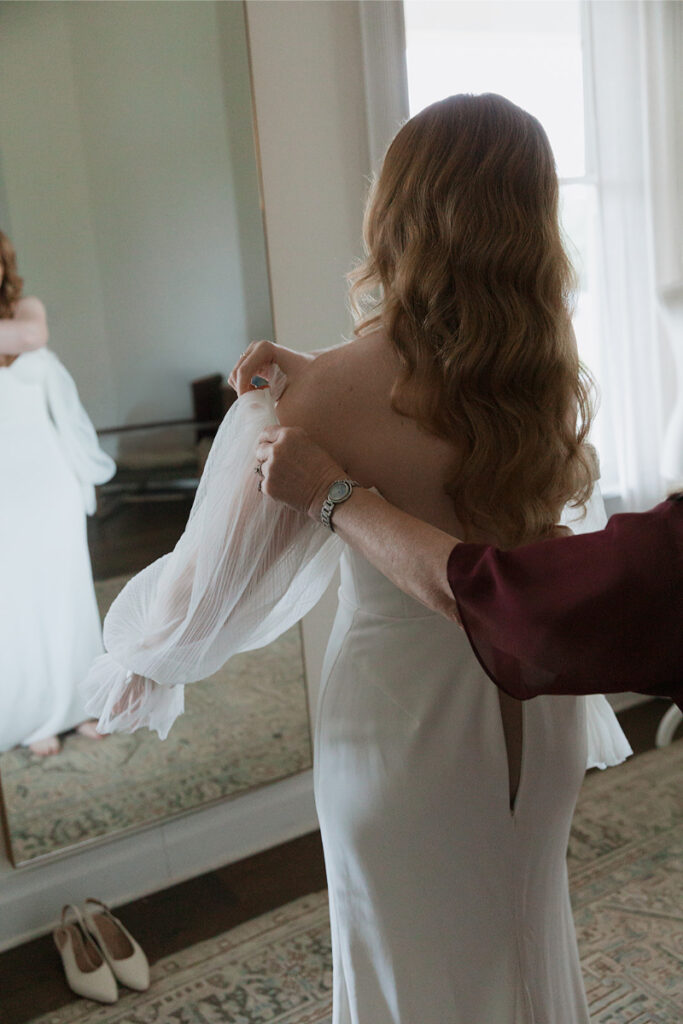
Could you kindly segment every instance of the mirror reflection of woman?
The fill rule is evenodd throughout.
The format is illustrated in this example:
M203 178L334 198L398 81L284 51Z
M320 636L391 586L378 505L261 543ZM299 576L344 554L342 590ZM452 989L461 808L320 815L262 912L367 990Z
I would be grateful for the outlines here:
M94 511L94 484L108 480L116 469L112 460L99 448L95 431L78 399L75 384L58 359L47 347L48 331L44 304L36 297L22 297L22 280L18 274L14 249L8 237L0 231L0 534L1 540L0 603L0 752L22 744L40 756L59 752L59 734L74 729L93 739L99 735L86 716L78 686L93 658L101 652L101 632L87 544L86 513Z

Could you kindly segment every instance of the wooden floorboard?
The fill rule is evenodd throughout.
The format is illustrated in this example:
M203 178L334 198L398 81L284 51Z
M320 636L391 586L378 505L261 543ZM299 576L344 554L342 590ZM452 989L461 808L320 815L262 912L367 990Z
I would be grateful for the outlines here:
M108 515L101 517L97 515L88 519L88 541L94 580L102 580L129 573L136 573L158 558L172 550L184 530L193 500L193 495L181 494L169 500L122 504Z

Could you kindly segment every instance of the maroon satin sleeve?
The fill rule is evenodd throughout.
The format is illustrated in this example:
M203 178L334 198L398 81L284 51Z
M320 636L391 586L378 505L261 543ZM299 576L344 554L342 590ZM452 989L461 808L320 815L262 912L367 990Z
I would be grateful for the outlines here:
M552 539L505 551L479 544L456 544L448 560L448 577L466 633L485 671L501 689L522 700L542 694L581 694L629 691L671 698L683 711L683 500L668 500L648 512L612 516L604 531Z

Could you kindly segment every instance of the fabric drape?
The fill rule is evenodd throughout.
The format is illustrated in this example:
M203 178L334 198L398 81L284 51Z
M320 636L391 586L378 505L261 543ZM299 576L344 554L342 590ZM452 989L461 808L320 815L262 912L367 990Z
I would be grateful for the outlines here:
M96 660L84 683L87 712L97 718L100 732L130 732L147 725L163 739L184 707L184 685L210 676L234 654L265 646L306 614L318 601L330 582L345 546L340 539L306 516L268 498L258 491L254 454L257 438L266 425L278 423L273 397L268 389L243 394L227 413L213 444L186 529L173 552L156 561L129 582L111 606L104 624L104 643L107 653ZM586 703L586 724L588 735L588 766L617 764L632 752L604 695L593 695ZM592 505L603 507L597 496Z
M37 354L45 365L45 387L48 409L57 431L64 454L81 486L85 510L88 515L93 515L96 505L94 485L107 482L116 473L116 465L113 459L101 449L94 426L81 403L74 380L54 352L46 348Z
M304 515L272 500L257 489L254 452L258 436L266 426L278 422L270 389L245 393L229 410L213 443L185 532L174 549L131 579L114 602L103 624L106 654L95 662L85 682L88 713L98 717L101 731L132 731L146 725L165 738L175 718L184 710L183 685L209 677L236 653L263 647L281 635L317 603L331 580L341 552L341 541Z

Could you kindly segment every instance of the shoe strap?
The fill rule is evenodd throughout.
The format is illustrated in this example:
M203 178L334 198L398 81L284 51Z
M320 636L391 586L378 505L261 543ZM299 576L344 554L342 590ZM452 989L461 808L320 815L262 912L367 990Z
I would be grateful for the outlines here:
M120 919L116 917L105 903L95 898L87 897L84 902L84 907L87 913L88 906L93 904L100 908L100 912L104 914L125 936L131 944L134 952L139 945ZM99 939L99 928L97 934Z
M84 908L86 911L90 909L89 905L94 905L100 909L105 915L116 920L108 905L101 901L95 898L87 897L84 902Z
M89 911L93 916L97 913L101 913L126 933L126 930L122 923L111 911L107 904L95 898L87 897L83 903L86 919L89 919Z
M78 907L72 904L67 904L63 906L61 914L61 924L63 928L67 928L69 923L76 923L85 933L85 923L82 915ZM76 922L68 922L67 919L69 912L74 916Z
M61 928L68 933L69 927L76 927L79 933L86 957L90 956L92 960L90 946L95 955L96 959L92 966L96 967L102 964L102 956L87 927L78 907L72 904L67 904L63 906L61 914ZM73 916L74 920L66 920L69 914Z

